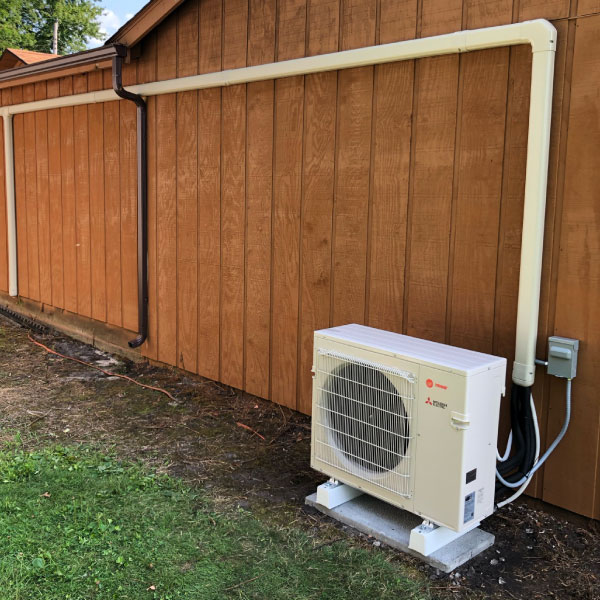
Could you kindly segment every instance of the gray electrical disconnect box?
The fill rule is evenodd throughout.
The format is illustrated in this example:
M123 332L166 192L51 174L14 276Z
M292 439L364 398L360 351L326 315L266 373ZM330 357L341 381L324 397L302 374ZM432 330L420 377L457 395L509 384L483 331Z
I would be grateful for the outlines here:
M574 378L576 374L577 359L579 342L578 340L556 336L550 336L548 342L548 360L547 373L558 377L570 379Z

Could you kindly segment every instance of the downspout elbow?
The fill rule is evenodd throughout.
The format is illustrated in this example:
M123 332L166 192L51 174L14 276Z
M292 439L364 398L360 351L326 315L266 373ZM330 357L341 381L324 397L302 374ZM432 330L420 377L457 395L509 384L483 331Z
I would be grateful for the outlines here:
M126 52L126 48L122 47L118 55L113 57L112 74L113 90L121 98L134 102L137 108L137 175L138 185L137 194L138 216L137 230L138 246L138 336L128 342L129 347L134 348L140 347L147 339L148 329L148 267L147 260L148 250L147 217L147 112L146 102L143 97L123 88L122 81L122 62Z

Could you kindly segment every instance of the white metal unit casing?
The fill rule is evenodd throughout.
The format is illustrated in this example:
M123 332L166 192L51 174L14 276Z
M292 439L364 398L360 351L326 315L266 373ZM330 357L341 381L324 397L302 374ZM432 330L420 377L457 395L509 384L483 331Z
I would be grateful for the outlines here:
M314 332L313 424L311 448L311 466L326 475L457 532L467 531L493 512L494 500L497 431L501 396L504 392L507 359L354 324Z

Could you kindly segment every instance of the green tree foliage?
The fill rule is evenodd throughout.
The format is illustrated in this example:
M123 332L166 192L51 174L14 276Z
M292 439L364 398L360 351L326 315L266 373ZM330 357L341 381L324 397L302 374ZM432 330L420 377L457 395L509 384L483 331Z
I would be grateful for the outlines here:
M0 52L7 47L13 47L51 53L54 20L59 19L58 54L67 54L85 49L88 38L102 39L103 35L100 31L98 20L103 8L98 4L99 0L0 0Z

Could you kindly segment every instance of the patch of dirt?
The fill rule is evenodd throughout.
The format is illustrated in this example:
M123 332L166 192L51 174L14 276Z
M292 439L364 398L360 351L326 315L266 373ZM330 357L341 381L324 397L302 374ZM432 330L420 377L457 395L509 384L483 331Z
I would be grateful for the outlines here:
M27 340L29 331L0 316L0 438L9 438L17 430L36 434L28 444L52 440L62 443L85 443L113 449L122 457L141 461L207 489L219 503L247 508L269 522L285 525L293 522L326 541L339 539L341 530L353 536L357 544L371 545L373 540L338 524L304 505L304 499L325 478L310 468L310 418L220 384L171 369L155 367L144 362L136 363L114 356L50 331L32 336L54 350L169 391L177 400L47 353ZM555 598L600 599L600 528L598 522L582 519L566 520L518 501L485 521L484 528L496 535L496 545L450 575L442 574L412 558L388 549L390 560L399 561L431 580L432 589L441 597L542 599Z

